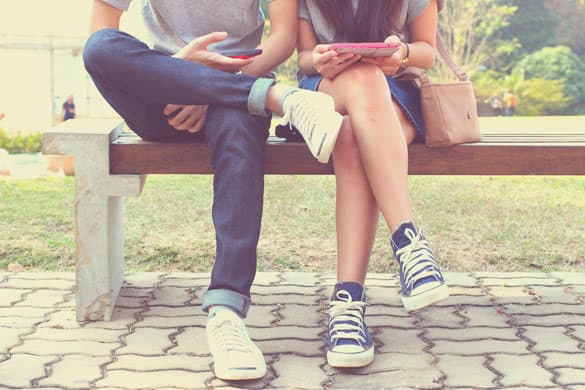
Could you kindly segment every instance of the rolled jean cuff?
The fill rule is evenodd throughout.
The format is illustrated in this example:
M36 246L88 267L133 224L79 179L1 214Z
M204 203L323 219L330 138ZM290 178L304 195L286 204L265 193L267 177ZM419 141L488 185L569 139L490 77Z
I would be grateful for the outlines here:
M240 315L240 317L245 318L249 309L251 302L250 298L234 291L226 289L215 289L213 290L209 290L202 296L202 307L203 311L208 312L210 307L218 305L228 307Z
M270 116L266 109L266 101L269 90L275 83L275 79L265 78L259 78L253 83L248 99L248 112L253 115L263 116L265 117Z

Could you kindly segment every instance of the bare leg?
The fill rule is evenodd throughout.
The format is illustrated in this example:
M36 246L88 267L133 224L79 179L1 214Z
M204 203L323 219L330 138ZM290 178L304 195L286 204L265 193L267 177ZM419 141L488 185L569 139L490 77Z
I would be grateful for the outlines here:
M330 94L334 98L337 110L350 116L356 142L358 146L364 171L377 203L391 231L395 230L402 222L413 220L412 215L408 187L408 160L407 141L411 141L412 133L406 137L400 121L402 112L394 107L385 76L378 67L368 64L356 64L333 80L323 80L320 85L320 91Z
M378 216L378 207L363 166L359 149L349 118L346 115L335 149L333 156L336 178L336 219L338 255L337 264L337 281L351 281L364 284L377 226ZM415 129L396 103L394 103L395 109L400 119L406 140L410 143L415 139Z

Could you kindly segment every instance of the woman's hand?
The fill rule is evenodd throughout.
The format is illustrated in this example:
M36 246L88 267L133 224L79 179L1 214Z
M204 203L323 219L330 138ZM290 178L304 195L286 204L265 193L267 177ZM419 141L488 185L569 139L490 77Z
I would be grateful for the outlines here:
M313 66L322 76L329 79L333 79L347 68L360 60L361 56L350 53L346 53L339 55L334 51L330 49L330 45L316 45L312 53L313 59Z
M179 105L169 104L164 108L163 113L166 117L172 115L168 120L169 125L180 131L186 131L190 133L197 133L201 131L205 123L206 115L208 107L207 105L198 106L190 105Z
M385 41L385 43L400 43L401 45L400 49L395 52L392 56L388 57L367 58L363 58L361 62L369 63L373 64L379 67L386 75L391 76L395 75L398 71L402 63L403 58L402 49L404 44L403 44L398 36L393 35L388 37Z

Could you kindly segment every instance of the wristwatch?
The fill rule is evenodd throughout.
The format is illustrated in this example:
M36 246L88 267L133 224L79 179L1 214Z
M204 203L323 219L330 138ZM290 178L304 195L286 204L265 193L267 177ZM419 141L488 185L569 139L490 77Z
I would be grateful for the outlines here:
M407 42L403 42L406 47L406 55L402 58L401 65L405 65L409 62L410 50L409 44Z

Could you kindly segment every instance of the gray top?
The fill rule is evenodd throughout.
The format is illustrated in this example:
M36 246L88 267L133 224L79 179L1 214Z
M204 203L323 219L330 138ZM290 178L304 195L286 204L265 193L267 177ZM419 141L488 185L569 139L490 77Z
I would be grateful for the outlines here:
M321 44L327 44L337 42L344 42L348 40L345 34L336 32L334 26L327 21L321 12L317 3L319 0L299 0L299 17L308 20L312 24L318 40ZM399 18L397 28L404 29L416 19L424 10L429 5L429 0L405 0L404 5ZM357 8L360 0L352 0L354 9L354 13L357 12ZM443 0L439 0L439 5L442 9Z
M264 25L264 16L260 7L260 0L142 0L142 12L146 27L149 33L152 47L156 49L170 54L174 54L195 38L212 32L221 31L227 31L229 36L225 41L209 46L209 50L217 52L228 50L250 50L256 48L261 42ZM128 10L131 0L101 0L110 5L124 11ZM263 0L268 3L274 0Z

